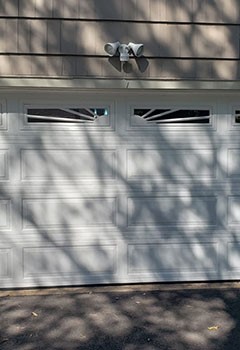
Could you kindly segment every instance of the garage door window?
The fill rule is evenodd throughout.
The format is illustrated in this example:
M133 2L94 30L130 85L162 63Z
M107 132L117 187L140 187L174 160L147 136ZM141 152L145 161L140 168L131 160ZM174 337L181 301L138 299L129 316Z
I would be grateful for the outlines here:
M150 124L167 124L171 123L184 124L210 124L210 110L190 109L152 109L144 108L142 109L134 109L134 116L141 118L146 122Z
M236 110L235 113L235 123L238 123L239 125L240 121L240 110Z
M27 122L30 123L78 123L89 124L94 123L97 119L101 117L105 117L109 115L109 112L107 108L27 108Z

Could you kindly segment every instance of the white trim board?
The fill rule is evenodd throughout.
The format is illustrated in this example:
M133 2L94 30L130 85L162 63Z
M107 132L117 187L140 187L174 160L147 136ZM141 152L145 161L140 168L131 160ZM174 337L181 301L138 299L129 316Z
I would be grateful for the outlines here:
M90 89L88 90L97 89L134 89L141 90L145 89L168 90L234 90L240 90L240 81L168 81L142 80L118 79L67 79L45 78L17 78L9 77L7 78L0 78L0 88L8 89L17 88L50 88L59 89L63 88L82 89Z

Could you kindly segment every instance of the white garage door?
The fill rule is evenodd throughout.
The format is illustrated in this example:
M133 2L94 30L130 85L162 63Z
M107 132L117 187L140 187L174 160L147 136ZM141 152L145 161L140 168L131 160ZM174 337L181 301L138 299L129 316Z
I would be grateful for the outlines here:
M182 281L230 279L240 278L240 242L239 238L240 218L240 106L236 96L230 95L186 93L129 93L124 95L119 93L45 92L31 93L23 92L2 94L1 107L0 177L1 185L0 214L0 287L14 287L162 281Z

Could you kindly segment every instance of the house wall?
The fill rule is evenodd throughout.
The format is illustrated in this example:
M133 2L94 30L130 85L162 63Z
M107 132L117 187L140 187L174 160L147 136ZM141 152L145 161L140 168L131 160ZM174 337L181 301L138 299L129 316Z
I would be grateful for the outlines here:
M118 78L134 78L164 80L226 80L233 81L239 79L239 31L240 5L239 0L101 0L0 0L0 76L29 77ZM144 57L137 60L131 59L125 67L121 66L118 58L108 58L103 49L105 43L118 40L124 44L130 41L143 43L145 48Z

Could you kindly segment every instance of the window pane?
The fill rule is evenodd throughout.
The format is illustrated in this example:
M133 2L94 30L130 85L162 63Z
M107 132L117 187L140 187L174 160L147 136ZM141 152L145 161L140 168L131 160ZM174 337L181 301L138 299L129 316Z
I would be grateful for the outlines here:
M240 123L240 110L236 110L235 113L235 123Z
M94 121L100 117L108 116L109 114L108 108L27 108L27 119L28 123L90 123L94 123Z
M147 121L145 122L158 124L162 123L167 124L165 123L170 123L187 124L185 123L210 124L210 111L206 110L174 109L134 109L134 115L139 117Z

